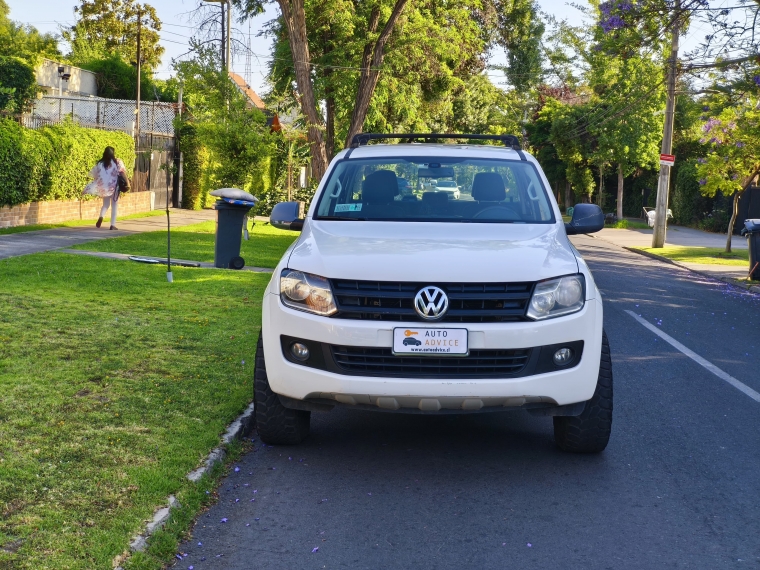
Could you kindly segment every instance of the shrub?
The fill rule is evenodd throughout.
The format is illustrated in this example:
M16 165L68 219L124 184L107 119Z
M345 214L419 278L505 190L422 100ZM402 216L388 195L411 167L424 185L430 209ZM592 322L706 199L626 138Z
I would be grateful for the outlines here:
M20 113L28 109L37 92L37 84L33 66L21 58L0 56L0 87L4 88L0 93L0 110Z
M37 201L77 199L90 179L87 174L102 156L103 149L107 146L113 146L118 157L123 160L130 176L133 170L135 153L133 139L126 133L83 128L72 123L50 126L37 130L27 129L10 120L0 120L0 205L13 205Z
M203 181L205 166L208 161L208 153L201 143L197 130L194 124L187 122L176 122L175 128L179 138L179 147L183 157L182 190L182 208L195 210L205 207L205 198L203 190Z

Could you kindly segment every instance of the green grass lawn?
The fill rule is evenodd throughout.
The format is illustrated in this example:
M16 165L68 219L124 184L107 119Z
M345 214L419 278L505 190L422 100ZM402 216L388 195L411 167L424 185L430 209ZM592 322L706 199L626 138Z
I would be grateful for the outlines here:
M65 227L78 227L92 225L96 224L96 220L76 220L54 224L43 224L20 226L5 228L0 228L0 235L20 233ZM165 215L165 211L159 210L155 210L150 212L138 213L125 216L120 216L117 220L128 220Z
M217 443L226 426L251 400L255 345L260 325L261 297L271 275L221 270L174 268L174 284L167 283L165 267L58 253L47 253L0 260L0 543L0 569L111 569L113 559L127 550L129 540L173 493L183 502L182 524L188 525L207 495L184 478ZM256 240L264 254L251 256L258 264L273 266L294 236L259 227ZM162 232L105 240L114 251L160 255ZM214 235L190 232L177 229L178 256L207 260ZM136 555L127 561L127 568L160 568L177 546L173 535L157 540L149 553Z
M622 219L617 221L614 225L610 226L613 229L644 229L651 230L646 222L642 222L634 221L626 219Z
M298 237L298 232L280 230L262 222L257 222L248 241L242 240L241 255L248 266L267 267L273 268L277 265L284 251ZM181 227L171 231L172 258L206 262L213 262L216 221L210 221ZM120 238L106 239L79 245L73 247L81 250L121 253L145 256L166 257L166 231L137 234Z
M721 248L691 247L685 247L669 246L662 248L634 248L676 261L682 262L702 264L735 266L748 267L748 249L736 249L731 253L727 253Z

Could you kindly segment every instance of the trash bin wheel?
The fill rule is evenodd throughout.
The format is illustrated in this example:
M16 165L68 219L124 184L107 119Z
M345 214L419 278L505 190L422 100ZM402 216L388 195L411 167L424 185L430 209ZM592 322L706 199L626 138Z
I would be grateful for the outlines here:
M610 350L606 334L603 331L601 359L596 389L591 399L587 401L583 412L578 416L557 416L553 417L555 441L559 448L565 451L579 453L597 453L603 451L607 446L611 431L613 400L613 381Z
M310 412L290 409L283 406L280 401L277 394L272 391L268 381L265 362L262 337L260 332L258 340L255 359L254 384L254 408L255 425L260 438L265 443L275 445L293 445L299 443L308 436L310 427Z

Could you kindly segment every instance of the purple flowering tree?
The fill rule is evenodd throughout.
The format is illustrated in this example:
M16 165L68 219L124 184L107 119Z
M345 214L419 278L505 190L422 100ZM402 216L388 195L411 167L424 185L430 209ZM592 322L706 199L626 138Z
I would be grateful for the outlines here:
M733 196L732 216L729 223L726 247L727 252L731 252L731 238L738 210L739 197L752 183L760 173L760 98L756 96L747 96L741 104L729 106L715 116L707 118L701 129L701 143L707 144L710 149L706 156L698 158L696 167L701 193L706 196L713 197L719 192L726 196Z

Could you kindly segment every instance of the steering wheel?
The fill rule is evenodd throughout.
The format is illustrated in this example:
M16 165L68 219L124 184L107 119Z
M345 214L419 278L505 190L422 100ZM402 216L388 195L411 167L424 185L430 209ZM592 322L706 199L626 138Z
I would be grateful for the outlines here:
M486 207L471 217L474 219L486 218L497 220L518 220L521 218L513 208L502 204L495 205Z

